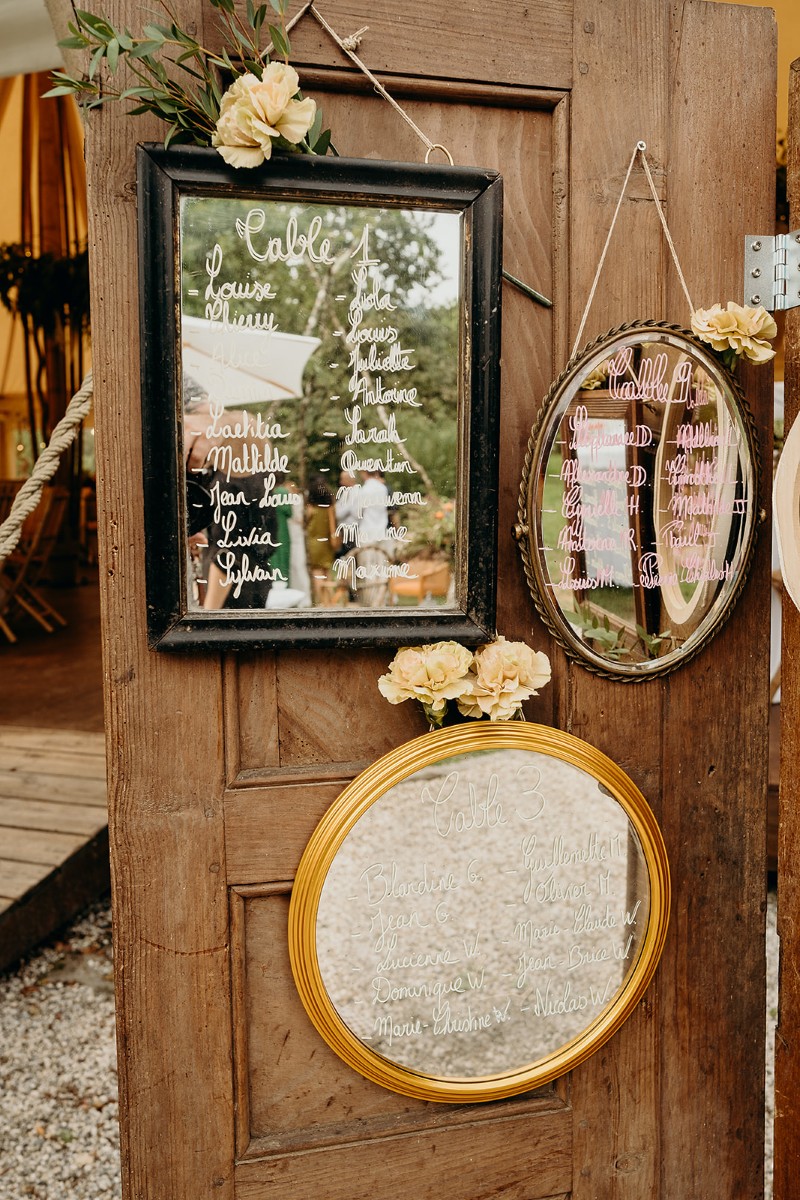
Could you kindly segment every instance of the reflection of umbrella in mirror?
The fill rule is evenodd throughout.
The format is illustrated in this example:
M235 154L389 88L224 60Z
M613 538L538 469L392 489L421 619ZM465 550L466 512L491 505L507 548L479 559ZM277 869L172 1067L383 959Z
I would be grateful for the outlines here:
M182 363L184 374L192 379L214 401L226 407L237 407L298 397L302 394L302 376L309 358L320 343L320 339L276 331L242 328L220 328L219 323L196 317L183 316L181 322Z

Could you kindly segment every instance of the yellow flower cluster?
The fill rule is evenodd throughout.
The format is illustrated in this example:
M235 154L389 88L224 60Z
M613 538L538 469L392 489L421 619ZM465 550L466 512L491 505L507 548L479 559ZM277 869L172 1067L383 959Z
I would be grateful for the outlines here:
M378 679L378 689L390 703L398 704L408 699L415 699L421 702L426 713L435 724L444 717L449 699L456 701L461 715L480 719L486 715L492 720L508 720L517 713L523 701L536 694L550 679L550 664L546 655L532 650L525 643L508 641L501 635L496 641L482 646L473 654L457 642L446 641L427 646L401 648L391 663L387 673Z
M258 166L271 156L273 140L281 137L295 145L300 142L313 124L316 112L316 102L310 98L299 100L294 98L299 89L299 77L293 67L273 61L266 66L261 81L253 74L240 75L223 95L216 131L212 136L212 143L228 164L236 168Z
M691 316L691 327L696 336L711 345L714 350L723 353L732 351L736 356L743 356L755 363L766 363L774 357L775 351L769 344L769 340L777 335L777 326L771 315L761 306L751 308L729 301L725 309L719 303L706 310L698 308Z
M467 673L473 660L472 653L455 641L443 641L427 646L401 648L390 665L388 672L377 680L379 691L391 704L398 704L408 699L417 699L432 713L443 713L448 699L457 699L463 692Z
M585 377L580 386L584 390L593 390L604 386L608 378L608 369L607 360L604 360Z

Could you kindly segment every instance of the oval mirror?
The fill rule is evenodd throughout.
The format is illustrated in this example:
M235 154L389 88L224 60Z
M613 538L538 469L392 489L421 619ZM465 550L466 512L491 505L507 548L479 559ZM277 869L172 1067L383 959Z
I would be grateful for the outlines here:
M747 578L756 524L758 460L752 420L739 385L709 350L691 334L673 326L645 323L621 328L598 339L571 362L550 390L531 436L521 488L517 537L536 608L564 649L592 671L619 679L639 680L670 671L695 654L723 623Z
M289 934L292 968L301 999L319 1033L344 1061L367 1078L400 1093L435 1101L483 1101L516 1094L547 1082L581 1062L613 1034L641 998L663 949L669 910L669 877L665 847L653 814L635 785L609 758L575 737L549 728L512 721L459 726L430 733L392 751L355 779L328 811L309 842L298 869L290 906Z

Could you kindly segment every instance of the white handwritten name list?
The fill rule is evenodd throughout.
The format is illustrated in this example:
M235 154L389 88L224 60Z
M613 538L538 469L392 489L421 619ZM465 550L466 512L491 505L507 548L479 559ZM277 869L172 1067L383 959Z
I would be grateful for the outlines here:
M393 265L379 257L373 223L381 219L376 210L361 210L354 225L327 228L313 204L296 212L289 204L244 207L241 202L232 206L228 237L211 227L200 264L183 262L186 281L202 278L202 289L185 287L185 295L202 299L203 318L184 318L184 358L195 366L208 399L185 419L188 468L208 485L213 512L208 531L208 559L221 570L224 589L235 602L261 607L274 584L289 585L288 521L302 519L303 496L286 478L328 470L312 459L299 463L308 448L302 414L303 373L309 354L319 354L321 339L310 335L326 302L329 332L340 338L342 362L327 363L329 386L325 436L339 443L339 478L329 475L336 516L334 543L350 549L332 561L333 576L353 594L362 584L409 575L404 546L410 540L407 525L391 521L390 512L414 513L430 503L403 431L403 413L424 407L416 381L417 353L396 322L400 306L393 296ZM278 420L265 415L267 404L293 400L298 417ZM362 547L381 546L380 555L359 555ZM306 299L297 301L298 278ZM289 359L301 362L288 372Z
M685 354L674 350L643 353L636 365L632 346L625 346L603 364L608 386L604 391L579 391L575 402L561 418L547 475L558 483L557 530L545 548L551 568L549 585L569 608L569 594L592 601L599 590L609 588L654 590L669 585L678 589L733 579L735 549L728 546L732 521L746 519L750 501L743 496L738 472L740 436L717 384Z

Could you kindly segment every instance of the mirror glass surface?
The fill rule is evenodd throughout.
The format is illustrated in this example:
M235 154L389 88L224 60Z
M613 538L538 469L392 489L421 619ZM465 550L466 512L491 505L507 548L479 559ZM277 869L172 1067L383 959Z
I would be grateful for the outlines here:
M505 747L451 755L413 771L379 796L349 829L326 873L316 918L316 950L322 984L339 1018L363 1046L393 1063L428 1076L467 1080L509 1074L554 1054L608 1014L637 965L650 918L651 884L642 845L626 809L588 770L543 752Z
M180 339L182 382L182 459L186 484L186 592L189 611L378 608L392 605L454 607L457 589L459 481L464 449L459 443L459 407L465 384L461 350L463 314L462 213L417 209L189 195L180 203Z
M540 611L566 650L605 674L644 677L672 669L701 646L723 621L746 576L755 527L757 495L756 460L744 398L731 376L687 334L657 328L635 327L598 342L572 364L546 400L542 419L532 438L531 467L523 481L520 512L526 573Z

